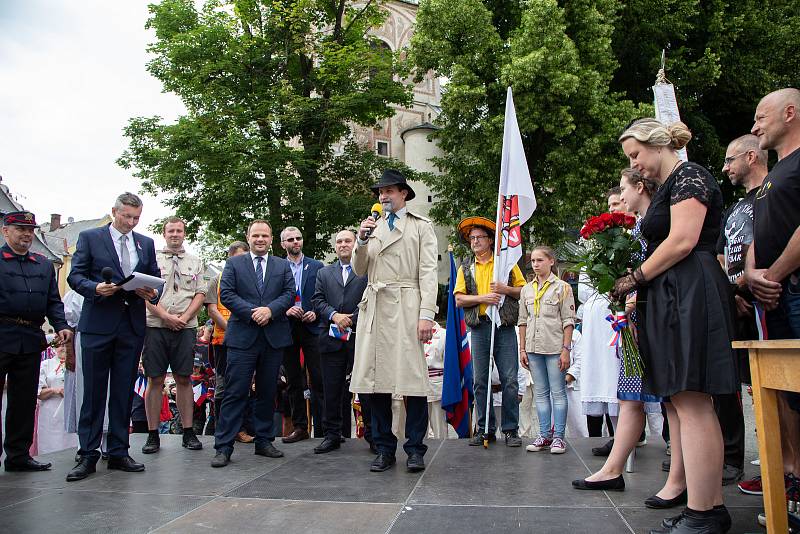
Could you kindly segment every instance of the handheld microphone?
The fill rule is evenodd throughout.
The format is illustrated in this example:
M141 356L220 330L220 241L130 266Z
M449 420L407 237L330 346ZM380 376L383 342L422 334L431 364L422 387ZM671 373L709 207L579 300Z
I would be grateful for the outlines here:
M381 218L383 209L381 203L374 203L371 209L371 215L376 221ZM371 234L373 229L369 229L366 233L367 239Z
M101 275L105 283L106 283L110 284L112 280L113 272L112 268L108 267L104 267L101 271Z

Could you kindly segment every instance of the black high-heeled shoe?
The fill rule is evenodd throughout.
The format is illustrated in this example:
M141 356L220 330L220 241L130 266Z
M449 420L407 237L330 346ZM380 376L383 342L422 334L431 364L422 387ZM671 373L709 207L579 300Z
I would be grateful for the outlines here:
M665 509L672 508L676 506L687 504L687 490L683 490L679 495L671 499L663 499L655 495L648 498L644 501L645 506L652 509Z
M575 489L584 490L620 491L625 491L625 482L623 476L619 475L618 477L603 481L590 481L582 479L572 481L572 485Z

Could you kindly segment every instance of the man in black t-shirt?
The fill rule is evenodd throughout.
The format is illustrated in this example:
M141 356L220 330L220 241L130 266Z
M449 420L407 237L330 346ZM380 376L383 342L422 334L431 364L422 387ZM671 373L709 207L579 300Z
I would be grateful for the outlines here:
M749 288L766 309L766 326L769 339L800 339L800 208L800 112L800 90L789 88L773 92L764 97L757 106L752 133L759 137L760 149L777 151L778 161L766 177L754 200L754 242L747 255L745 275ZM800 474L800 454L794 446L800 439L800 394L784 392L780 397L779 408L780 428L775 430L779 432L784 458L784 468L787 473ZM747 483L743 482L738 485L742 491L749 492L742 487ZM760 480L757 484L760 491Z
M729 279L736 302L736 340L758 339L752 303L753 298L744 280L745 257L753 239L753 200L767 173L767 151L759 149L759 139L750 133L736 139L728 145L722 170L734 186L743 186L746 193L745 197L732 205L722 217L720 237L717 243L718 258ZM714 395L714 404L722 431L725 448L725 463L723 471L723 484L730 484L742 478L744 463L745 428L740 391L731 395ZM740 380L746 383L750 382L748 351L737 350Z

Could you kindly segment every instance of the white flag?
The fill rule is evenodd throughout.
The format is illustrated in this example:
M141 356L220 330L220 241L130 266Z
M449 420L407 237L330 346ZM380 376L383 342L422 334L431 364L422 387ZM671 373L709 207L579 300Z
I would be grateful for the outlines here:
M495 241L494 280L506 282L512 269L523 255L521 226L531 217L537 206L514 107L512 92L510 86L507 91L503 144L497 216L497 227ZM500 306L489 308L489 315L495 324L500 325L498 310L505 299L501 298Z
M658 121L667 126L681 121L674 87L671 83L657 79L656 84L652 87L654 94L655 117ZM688 157L685 147L677 151L679 157L683 162L688 161Z

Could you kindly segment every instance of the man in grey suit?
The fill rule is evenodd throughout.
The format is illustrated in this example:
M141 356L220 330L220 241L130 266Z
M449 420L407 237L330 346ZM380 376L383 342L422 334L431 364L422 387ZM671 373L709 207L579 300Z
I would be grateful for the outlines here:
M349 402L347 410L343 405L345 395L349 396L349 387L346 381L347 375L352 371L354 356L356 322L358 318L358 304L361 300L367 284L366 276L357 276L352 270L350 263L356 236L351 230L343 230L337 234L335 244L338 261L317 271L315 290L312 301L317 314L324 322L325 327L319 337L319 345L324 397L323 426L325 438L321 444L313 449L316 454L323 454L339 448L342 440L342 429L344 424L349 424Z
M230 258L227 262L220 279L220 302L231 311L224 340L228 350L225 377L226 390L215 432L215 448L217 452L211 463L212 467L225 467L233 451L234 438L240 430L253 376L255 372L257 398L254 411L255 433L255 454L275 458L284 455L272 445L275 435L273 415L279 369L283 358L283 349L293 343L286 312L294 302L295 286L291 270L287 261L267 254L272 242L272 229L267 221L258 219L249 224L247 236L251 252Z

